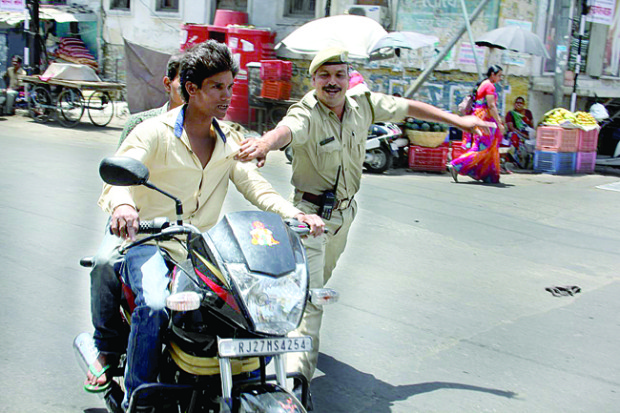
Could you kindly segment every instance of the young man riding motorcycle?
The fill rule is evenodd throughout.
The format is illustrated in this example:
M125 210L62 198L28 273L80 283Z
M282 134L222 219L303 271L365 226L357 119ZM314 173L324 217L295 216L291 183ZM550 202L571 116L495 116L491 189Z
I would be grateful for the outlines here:
M116 156L128 156L139 160L150 169L150 182L163 190L179 197L185 207L183 220L205 232L217 222L230 179L246 199L261 209L278 213L285 218L294 217L310 226L312 235L322 235L324 224L318 216L303 213L279 195L259 173L256 166L235 161L234 157L243 138L224 125L219 124L216 119L224 117L231 101L233 83L238 67L226 45L210 40L194 47L186 52L181 63L181 88L186 104L159 117L145 121L132 132L117 151ZM164 306L168 291L168 269L162 255L167 254L178 261L187 255L180 243L170 241L156 245L146 244L130 249L126 254L121 272L124 282L130 286L135 296L136 307L132 313L125 373L126 394L124 404L128 404L132 391L142 384L156 381L161 350L161 327L169 320ZM114 234L128 240L135 240L139 221L162 217L176 220L175 206L161 195L142 186L128 187L116 187L105 185L98 204L111 215L110 229ZM100 338L97 345L105 345Z
M91 274L91 312L93 317L92 322L95 328L94 340L99 344L100 356L88 373L84 387L87 391L94 392L105 390L109 382L101 369L116 362L118 357L113 353L126 348L127 342L127 333L125 325L118 310L121 303L121 284L116 274L114 266L120 257L119 248L123 240L111 234L107 225L105 233L94 259L94 264ZM131 116L124 126L119 143L119 147L136 126L148 119L161 115L171 110L183 105L184 101L180 94L180 67L182 55L178 54L170 57L168 61L166 73L161 80L169 100L161 107L138 113Z

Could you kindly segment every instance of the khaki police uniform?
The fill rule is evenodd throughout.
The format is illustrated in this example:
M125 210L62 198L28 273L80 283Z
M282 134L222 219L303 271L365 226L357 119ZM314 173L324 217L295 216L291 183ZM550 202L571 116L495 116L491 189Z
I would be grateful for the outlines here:
M406 99L370 92L363 84L348 90L342 120L315 97L314 91L309 92L297 103L291 106L283 119L277 126L287 126L292 134L291 146L294 152L292 183L295 188L294 205L306 213L318 213L321 193L334 189L340 166L340 175L335 193L337 201L330 219L325 221L328 234L318 237L309 237L304 240L308 262L311 288L322 288L330 278L338 260L345 248L349 230L358 209L354 198L360 187L368 129L372 123L382 121L400 121L407 116L408 104ZM301 372L308 380L312 379L318 359L319 335L323 309L308 302L301 325L291 336L312 336L314 351L304 353L289 353L288 370Z

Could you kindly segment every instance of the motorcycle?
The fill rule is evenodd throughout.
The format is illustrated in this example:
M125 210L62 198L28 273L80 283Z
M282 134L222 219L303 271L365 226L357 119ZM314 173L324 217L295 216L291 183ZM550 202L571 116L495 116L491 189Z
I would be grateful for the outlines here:
M409 145L409 139L402 137L402 131L396 124L387 122L379 122L370 126L369 133L366 144L366 153L364 162L364 166L369 172L376 173L381 173L391 168L398 159L405 159L405 147Z
M408 139L402 137L402 131L396 124L385 122L379 122L370 126L366 142L366 150L364 162L364 166L370 173L381 173L391 168L396 159L405 159L405 148L409 143ZM286 156L290 163L294 157L293 150L290 146L285 149Z
M176 201L177 221L171 222L166 218L140 222L139 233L149 235L124 247L124 251L147 242L183 239L187 250L187 259L182 262L169 262L171 270L170 295L165 302L171 316L164 335L163 361L157 383L142 384L133 392L127 412L146 411L187 412L305 412L308 395L308 381L299 373L286 373L285 353L310 351L313 345L311 337L287 337L300 323L307 301L320 306L338 301L338 293L330 289L309 289L305 250L299 237L309 234L309 228L295 220L284 220L277 214L259 211L244 211L227 214L210 230L202 233L195 227L182 221L183 212L181 201L160 190L148 181L149 172L145 165L135 159L123 157L111 157L103 160L100 166L100 175L107 184L120 186L143 185L162 193ZM109 411L113 413L122 412L121 404L124 394L122 388L123 360L113 367L111 385L102 395ZM98 353L91 335L83 332L74 339L74 348L82 369L87 369L97 357ZM130 289L123 287L122 312L129 321L133 302ZM300 401L287 387L287 378L299 379L302 384ZM81 266L93 266L93 258L82 258ZM267 364L273 361L275 375L267 375Z

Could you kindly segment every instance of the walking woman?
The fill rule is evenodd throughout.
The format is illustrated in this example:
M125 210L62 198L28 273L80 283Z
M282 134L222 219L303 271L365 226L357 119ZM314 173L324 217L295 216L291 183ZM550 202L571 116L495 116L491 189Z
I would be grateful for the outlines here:
M497 124L495 128L490 128L489 133L474 136L464 132L463 145L468 148L467 143L471 142L471 147L461 156L450 163L448 168L454 181L458 183L458 175L470 176L474 179L488 183L499 183L500 170L499 146L505 132L505 128L497 106L498 96L494 85L501 80L503 75L501 66L494 65L488 68L487 77L475 89L475 101L473 107L473 114L483 120Z

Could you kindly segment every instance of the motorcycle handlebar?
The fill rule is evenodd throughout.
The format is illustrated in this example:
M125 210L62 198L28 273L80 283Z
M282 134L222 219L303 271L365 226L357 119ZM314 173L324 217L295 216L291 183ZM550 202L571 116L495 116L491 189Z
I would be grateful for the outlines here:
M141 220L139 223L139 227L137 233L140 234L155 234L159 233L164 229L169 227L170 223L168 218L156 218L152 220ZM111 227L109 229L110 234L113 234Z

